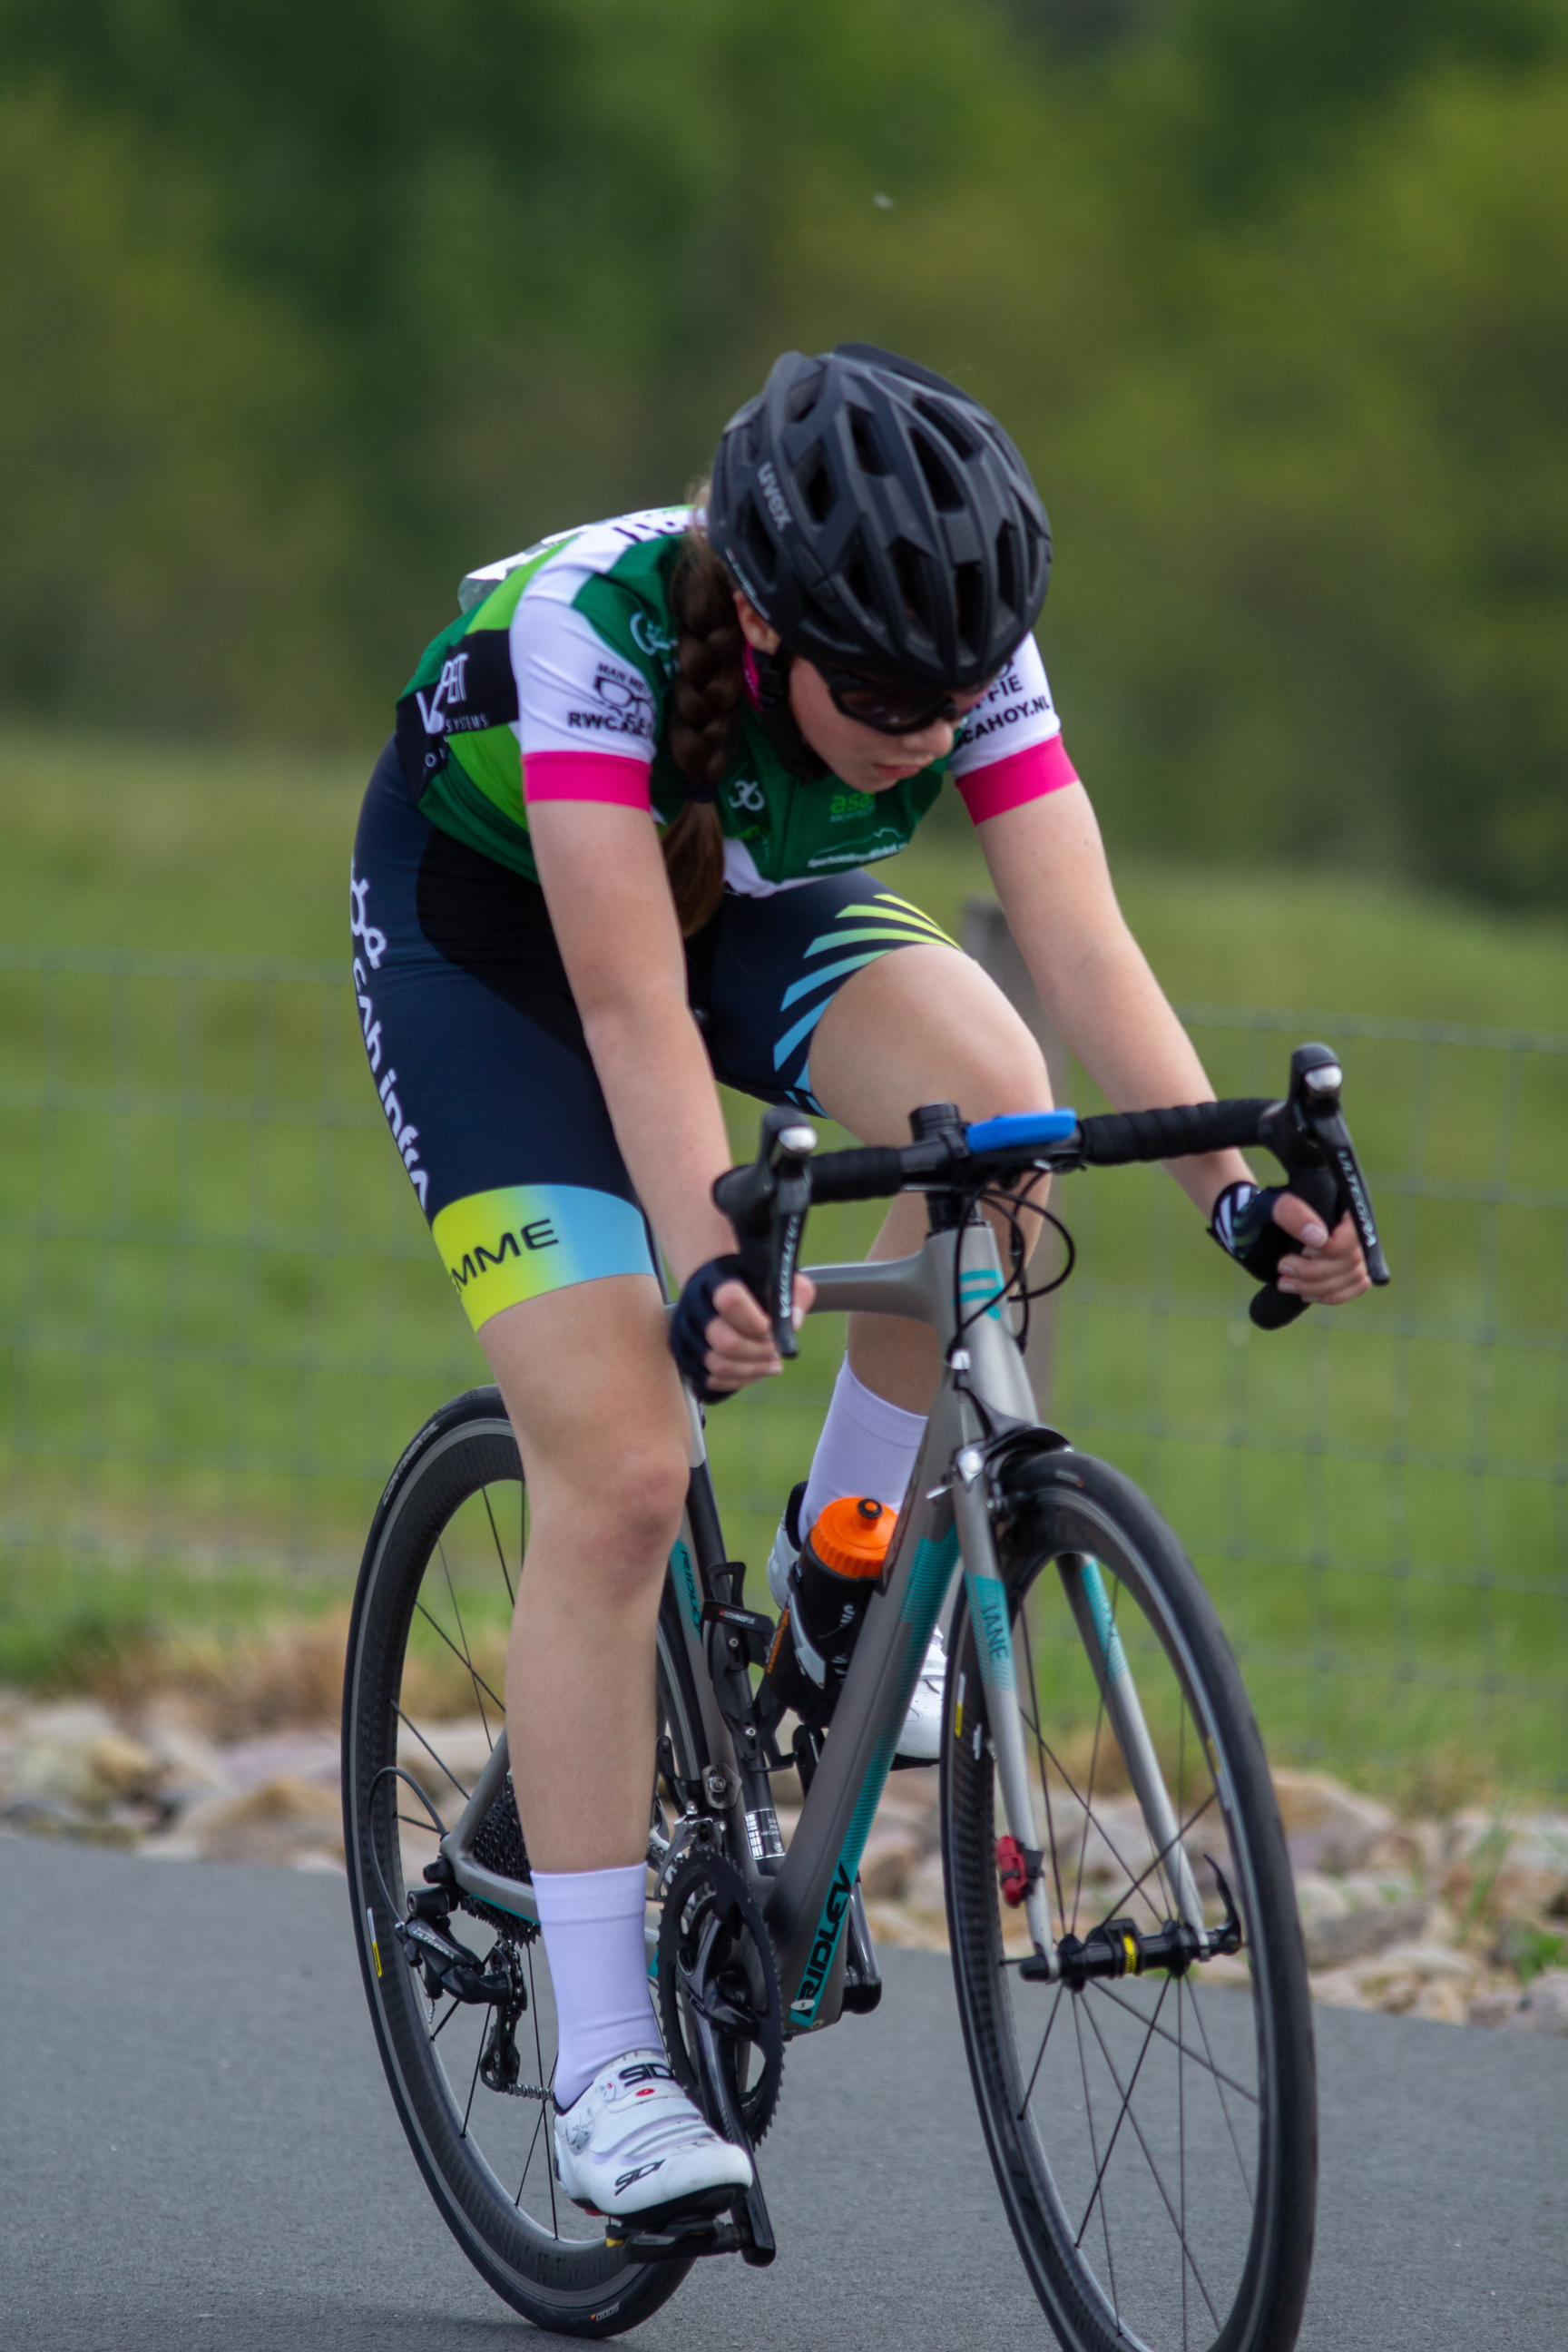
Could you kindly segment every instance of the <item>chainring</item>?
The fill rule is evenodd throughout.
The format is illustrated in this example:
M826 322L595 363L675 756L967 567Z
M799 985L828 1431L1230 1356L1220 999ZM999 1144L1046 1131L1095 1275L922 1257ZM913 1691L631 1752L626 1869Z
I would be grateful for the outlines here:
M775 2112L782 2079L784 2051L782 1997L772 1946L759 1908L742 1875L724 1855L710 1848L700 1848L679 1863L665 1896L658 1938L658 1990L662 2031L672 2072L717 2129L722 2127L700 2075L692 2010L700 2007L715 2026L727 2078L726 2089L754 2147L766 2132ZM751 2077L742 2090L742 2073Z

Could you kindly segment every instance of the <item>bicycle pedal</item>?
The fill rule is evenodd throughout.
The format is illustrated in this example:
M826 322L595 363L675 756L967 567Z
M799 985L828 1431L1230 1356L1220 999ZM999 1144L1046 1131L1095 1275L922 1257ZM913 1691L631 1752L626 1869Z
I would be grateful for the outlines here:
M623 2252L632 2260L643 2262L680 2261L744 2251L741 2231L732 2221L700 2221L662 2230L628 2230L626 2235L617 2235L615 2222L607 2223L605 2243L608 2251Z

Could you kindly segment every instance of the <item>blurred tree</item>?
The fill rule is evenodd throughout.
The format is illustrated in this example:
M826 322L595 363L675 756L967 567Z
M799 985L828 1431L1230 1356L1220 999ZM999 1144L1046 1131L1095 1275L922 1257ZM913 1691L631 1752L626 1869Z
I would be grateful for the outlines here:
M295 318L235 282L215 263L202 196L144 139L100 125L46 89L0 104L0 697L12 706L171 728L239 724L307 731L325 725L353 647L334 619L333 582L354 534L321 424L331 384Z
M1568 77L1509 86L1451 75L1422 91L1367 141L1356 167L1302 202L1278 231L1211 252L1204 332L1152 367L1127 372L1117 394L1082 419L1071 460L1079 481L1071 644L1103 758L1105 795L1124 829L1184 851L1365 856L1462 887L1527 899L1568 892Z
M373 735L465 568L583 515L671 497L702 469L719 426L780 348L863 336L913 351L991 401L1036 465L1058 530L1058 566L1043 633L1073 742L1116 830L1208 855L1373 854L1505 896L1561 891L1564 652L1564 0L1395 0L1372 16L1332 0L347 0L307 18L279 0L0 0L0 515L8 553L0 698L35 711Z

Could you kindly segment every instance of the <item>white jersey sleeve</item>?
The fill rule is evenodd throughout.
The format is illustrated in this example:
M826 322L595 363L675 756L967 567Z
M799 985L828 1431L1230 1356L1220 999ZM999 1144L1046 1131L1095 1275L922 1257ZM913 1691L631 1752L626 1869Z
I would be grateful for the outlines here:
M1061 740L1061 728L1036 639L1027 635L986 695L960 722L948 770L975 823L1079 781Z
M540 583L532 582L520 601L510 626L510 650L519 698L519 738L525 762L540 754L607 754L649 767L655 752L658 716L653 692L642 673L605 644L586 616L567 603L536 592Z
M1026 637L982 701L960 723L950 761L950 772L956 781L1026 749L1059 736L1061 729L1037 642L1032 635Z

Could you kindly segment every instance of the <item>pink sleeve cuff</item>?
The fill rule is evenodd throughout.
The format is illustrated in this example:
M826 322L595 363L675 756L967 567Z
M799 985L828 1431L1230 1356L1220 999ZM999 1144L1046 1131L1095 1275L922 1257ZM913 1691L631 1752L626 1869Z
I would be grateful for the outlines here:
M1005 811L1057 791L1079 781L1058 733L1044 743L1028 746L1013 754L953 779L973 821L977 824Z
M542 751L528 755L523 761L525 803L568 800L616 804L648 811L652 807L649 782L652 764L646 761L599 752Z

